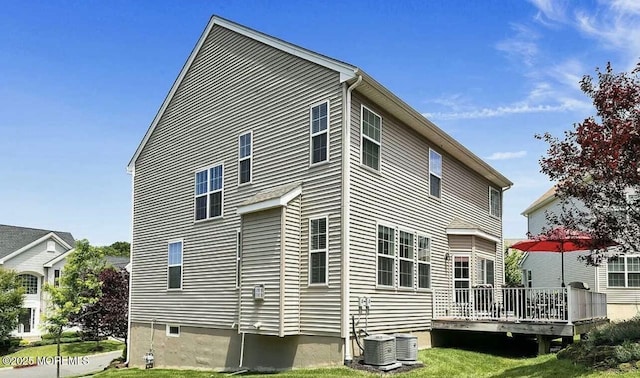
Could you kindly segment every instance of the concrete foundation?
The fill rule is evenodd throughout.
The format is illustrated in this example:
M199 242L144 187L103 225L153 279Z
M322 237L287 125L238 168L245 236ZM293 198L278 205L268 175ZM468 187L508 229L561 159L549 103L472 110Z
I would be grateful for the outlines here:
M240 370L241 335L235 330L227 330L181 326L179 336L167 336L165 324L155 324L152 332L150 323L135 323L131 325L130 367L144 368L143 356L153 347L155 367L168 368L184 368L221 371ZM246 334L242 368L265 371L327 366L343 365L343 348L342 339L338 337L300 335L283 337Z
M607 303L607 317L612 321L617 321L628 320L637 315L640 314L640 304L615 304Z

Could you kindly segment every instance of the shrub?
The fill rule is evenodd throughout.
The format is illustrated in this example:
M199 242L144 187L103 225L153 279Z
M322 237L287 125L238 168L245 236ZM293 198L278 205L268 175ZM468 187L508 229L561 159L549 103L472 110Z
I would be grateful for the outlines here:
M79 332L77 331L66 331L61 334L61 338L73 338L80 337ZM42 340L47 340L51 339L55 340L55 339L56 334L48 333L41 336Z
M34 341L28 345L34 347L37 346L52 345L56 344L56 340L54 339L45 339L38 341ZM83 340L79 337L64 337L60 339L60 344L66 343L70 343L82 341Z
M613 322L593 330L589 332L587 342L594 346L603 345L619 345L626 341L640 341L640 316L636 316L630 320L619 322Z

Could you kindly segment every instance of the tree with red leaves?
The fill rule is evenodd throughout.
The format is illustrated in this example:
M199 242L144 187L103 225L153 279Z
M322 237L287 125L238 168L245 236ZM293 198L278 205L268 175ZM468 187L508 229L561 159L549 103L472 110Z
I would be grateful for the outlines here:
M108 267L101 271L99 275L99 279L102 293L98 301L86 307L78 314L76 324L80 326L84 335L99 342L100 338L107 336L126 339L128 329L127 324L129 284L129 273L125 270L118 270L112 267Z
M640 197L634 194L640 194L640 64L630 72L615 73L609 63L604 72L597 69L597 83L588 75L581 80L581 88L593 101L596 115L574 125L573 129L565 132L564 138L559 139L548 133L535 136L549 143L547 155L540 160L541 171L557 182L556 194L563 204L561 213L550 217L553 223L588 232L593 236L596 243L600 240L613 239L619 243L623 252L640 250ZM603 250L595 249L587 260L588 264L599 264L604 258ZM579 202L580 206L575 206L575 200Z

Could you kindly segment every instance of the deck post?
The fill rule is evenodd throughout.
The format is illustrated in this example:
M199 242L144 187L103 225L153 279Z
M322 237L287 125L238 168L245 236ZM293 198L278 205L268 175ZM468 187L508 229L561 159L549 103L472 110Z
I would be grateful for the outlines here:
M564 288L566 291L566 295L567 317L567 324L571 325L573 324L572 313L573 308L572 307L572 286L568 286Z
M546 335L536 335L538 346L538 355L542 355L549 354L550 352L551 341L551 337Z

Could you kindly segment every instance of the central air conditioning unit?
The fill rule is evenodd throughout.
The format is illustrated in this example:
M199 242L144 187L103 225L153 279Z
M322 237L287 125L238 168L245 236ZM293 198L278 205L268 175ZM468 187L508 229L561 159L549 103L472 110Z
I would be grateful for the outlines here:
M379 334L365 337L364 340L364 363L367 365L375 365L380 366L392 364L396 362L396 352L395 337L388 335Z
M402 334L394 334L395 338L396 350L396 359L400 361L416 361L418 352L418 345L417 336L410 334Z

